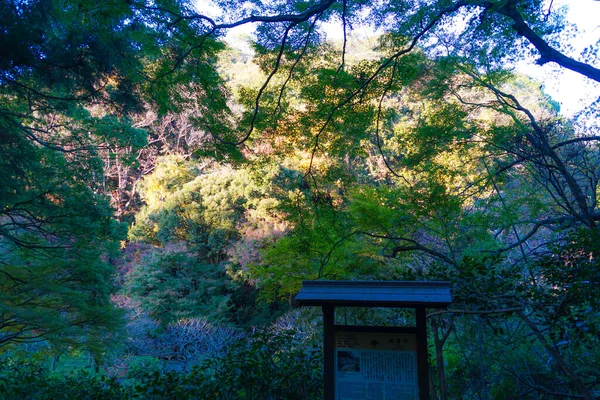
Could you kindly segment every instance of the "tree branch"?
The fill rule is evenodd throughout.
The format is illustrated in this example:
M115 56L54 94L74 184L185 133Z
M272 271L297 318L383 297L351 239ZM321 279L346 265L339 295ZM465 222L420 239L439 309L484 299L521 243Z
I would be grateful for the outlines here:
M514 22L512 27L519 35L525 38L537 49L541 56L537 63L543 65L549 62L554 62L565 68L581 74L600 83L600 69L591 66L566 56L560 52L551 47L547 42L531 29L522 16L517 10L513 1L507 1L504 6L498 9L499 13L509 18Z
M465 314L478 315L501 314L520 312L524 310L521 306L516 308L508 308L492 310L466 310L462 309L446 310L441 310L433 312L427 314L427 319L436 315L449 314Z
M410 243L410 245L401 246L396 244L392 250L392 253L388 255L383 255L386 257L392 258L396 257L398 253L402 252L411 251L420 251L440 259L445 262L451 265L455 265L456 262L447 256L442 253L424 246L413 239L406 238L400 237L396 237L385 235L381 235L365 232L358 232L370 237L389 240L393 242L400 241Z

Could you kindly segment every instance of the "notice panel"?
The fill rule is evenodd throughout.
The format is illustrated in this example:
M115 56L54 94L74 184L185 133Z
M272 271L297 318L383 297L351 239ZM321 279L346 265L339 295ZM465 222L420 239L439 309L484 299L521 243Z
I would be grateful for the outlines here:
M335 332L335 400L418 400L418 386L416 344L416 335L412 334L345 332Z

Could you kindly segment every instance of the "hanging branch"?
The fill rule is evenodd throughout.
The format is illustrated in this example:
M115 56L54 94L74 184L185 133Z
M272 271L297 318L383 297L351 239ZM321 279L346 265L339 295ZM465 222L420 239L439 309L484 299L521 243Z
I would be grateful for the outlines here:
M243 138L236 142L222 141L224 140L218 139L223 143L229 145L236 146L240 145L246 142L250 137L253 132L258 115L260 106L260 100L263 93L270 81L277 72L280 66L282 57L285 49L285 45L289 35L290 30L297 24L292 22L286 29L283 36L279 52L276 61L275 65L271 72L263 84L258 93L255 99L255 105L252 117L250 124L250 128Z
M346 19L347 7L347 0L343 0L342 22L343 26L343 42L341 58L341 63L337 70L337 74L338 73L344 68L345 64L345 59L347 44L347 23Z
M410 183L404 176L399 174L393 169L383 151L382 146L379 127L382 113L382 106L383 102L389 91L393 83L396 74L397 68L397 62L395 62L393 66L391 75L389 81L384 90L379 100L376 121L376 130L375 132L377 147L386 167L391 174L398 178L403 179L406 183L410 185Z
M395 63L398 59L414 50L420 39L432 29L445 15L456 11L465 5L462 1L443 9L425 25L422 28L412 39L407 47L398 51L385 60L380 65L358 88L353 91L343 100L333 106L319 130L315 135L315 141L308 168L308 172L311 170L317 150L319 146L319 140L320 136L331 122L336 112L346 105L366 89L381 72Z
M297 58L293 64L290 68L290 70L286 79L282 85L279 94L277 104L277 109L281 110L281 101L286 87L293 75L294 70L306 53L307 50L310 43L310 38L313 32L317 22L320 18L322 14L318 14L315 18L308 30L303 48Z

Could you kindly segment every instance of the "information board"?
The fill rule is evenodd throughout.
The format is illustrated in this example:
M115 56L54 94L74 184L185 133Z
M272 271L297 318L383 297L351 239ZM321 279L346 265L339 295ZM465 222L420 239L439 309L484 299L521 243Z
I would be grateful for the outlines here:
M417 356L416 351L416 335L412 334L345 332L335 332L335 365L334 369L335 393L335 400L418 400Z

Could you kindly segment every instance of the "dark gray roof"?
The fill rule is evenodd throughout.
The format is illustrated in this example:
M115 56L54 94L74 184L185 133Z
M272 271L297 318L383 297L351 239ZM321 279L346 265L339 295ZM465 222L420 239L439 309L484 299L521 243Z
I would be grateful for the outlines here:
M440 308L446 307L452 302L449 282L419 281L303 281L302 287L295 299L300 305L309 306L324 306L322 305L365 307L403 307L412 308L417 307Z

